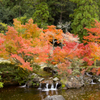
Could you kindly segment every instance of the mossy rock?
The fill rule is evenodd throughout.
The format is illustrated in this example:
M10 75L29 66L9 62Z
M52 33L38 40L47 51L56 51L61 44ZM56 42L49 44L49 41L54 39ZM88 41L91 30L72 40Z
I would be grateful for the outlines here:
M44 69L41 69L36 73L40 76L46 78L46 77L50 77L52 74L53 73L49 73L42 70Z

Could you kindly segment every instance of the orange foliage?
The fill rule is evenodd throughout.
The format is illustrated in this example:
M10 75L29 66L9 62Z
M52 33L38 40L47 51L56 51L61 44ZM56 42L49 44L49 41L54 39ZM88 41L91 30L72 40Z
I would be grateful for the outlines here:
M7 57L10 58L14 58L20 62L19 65L21 67L25 69L32 70L31 65L32 63L43 63L41 62L47 63L48 61L52 64L58 64L58 68L62 70L63 71L67 71L68 73L72 73L72 70L70 70L67 68L71 65L71 61L72 61L77 58L77 59L81 59L84 61L88 62L88 66L89 65L93 64L93 61L91 59L97 60L96 59L100 60L99 55L100 57L100 45L98 44L100 36L100 31L99 33L100 26L98 22L96 25L99 25L95 28L90 29L86 29L91 32L95 33L95 37L93 34L89 33L90 34L86 37L84 37L84 41L85 43L87 42L88 44L84 46L82 43L79 43L78 38L78 36L75 36L69 33L69 32L65 34L61 29L56 29L56 26L52 25L47 27L49 28L44 30L43 30L39 28L38 27L36 24L33 24L33 20L31 19L24 25L21 24L21 22L14 19L14 27L8 27L8 32L7 30L6 35L0 35L0 55L1 57L2 53ZM60 43L62 44L62 48L58 47L54 47L54 45L52 42L55 38L59 44ZM26 56L30 56L32 57L31 64L30 63L30 62L24 60L24 59ZM4 51L5 53L2 52ZM90 43L91 42L93 43ZM33 59L33 62L32 61Z
M60 29L56 29L56 26L52 25L47 27L49 28L48 29L43 30L48 37L49 41L52 41L53 39L57 39L58 42L61 42L62 37L63 38L62 34L64 34L62 30Z
M89 28L91 29L85 28L89 33L88 32L88 36L84 36L84 41L82 42L87 43L88 43L89 47L91 50L91 56L94 61L99 60L100 60L100 22L96 21L95 20L96 24L95 22L95 28ZM97 68L97 75L99 75L100 73L100 68ZM94 71L92 72L96 71L96 69L95 67L92 71Z
M24 59L19 56L15 54L10 55L12 56L10 57L15 58L22 63L20 64L22 65L18 65L24 69L27 69L31 71L33 70L31 66L30 68L30 63L29 62L25 62Z
M89 47L90 48L92 52L91 51L91 55L95 62L95 60L100 60L100 56L99 58L100 54L100 42L99 44L100 40L100 23L96 21L95 26L95 28L89 28L91 29L85 28L88 32L89 30L88 36L84 36L84 40L83 41L84 43L88 43Z

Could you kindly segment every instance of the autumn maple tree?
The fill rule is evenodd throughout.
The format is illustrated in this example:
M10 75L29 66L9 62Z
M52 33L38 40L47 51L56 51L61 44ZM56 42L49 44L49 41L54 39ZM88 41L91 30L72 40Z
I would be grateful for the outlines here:
M91 51L91 54L90 54L93 61L94 61L94 65L95 68L92 68L94 69L91 71L95 71L94 70L96 68L97 70L98 71L95 70L99 76L100 72L100 68L97 68L96 67L98 67L96 65L96 61L99 60L100 60L100 22L99 22L95 20L95 27L93 28L87 29L89 28L85 28L88 32L88 36L84 36L84 38L83 42L88 44L89 47Z
M99 43L99 23L96 23L97 27L93 29L86 29L96 34L95 36L90 33L89 34L87 37L84 37L84 43L88 42L87 43L85 46L83 43L79 43L78 38L79 40L78 36L74 35L70 33L69 32L65 33L60 29L56 29L56 26L50 25L52 26L48 26L48 28L44 30L40 28L35 24L33 24L33 20L31 19L27 22L29 23L25 23L25 25L21 24L21 22L16 19L14 19L14 27L8 26L8 30L6 33L6 35L0 34L0 56L6 59L10 59L12 63L14 63L16 62L21 68L30 70L31 71L33 70L32 67L33 64L39 64L44 63L48 64L48 63L52 65L52 66L57 65L61 72L65 72L72 73L77 69L79 70L83 62L87 62L87 65L91 66L94 62L95 60L99 60L99 54L100 50ZM59 46L55 46L55 43L60 44L62 44ZM94 39L90 39L91 35ZM95 40L96 37L97 40Z
M35 62L46 62L44 61L48 58L48 54L50 50L50 47L48 43L42 36L43 32L42 34L42 29L38 28L36 24L33 24L33 20L31 19L24 25L23 25L18 21L15 19L14 20L14 27L8 26L8 30L5 34L7 35L1 35L2 40L1 43L3 42L3 45L1 45L5 47L1 50L1 55L4 51L3 50L4 48L6 52L6 56L5 54L4 57L5 59L9 59L13 62L15 62L21 67L25 69L32 70L31 64L33 64ZM30 61L28 61L30 57L31 57Z

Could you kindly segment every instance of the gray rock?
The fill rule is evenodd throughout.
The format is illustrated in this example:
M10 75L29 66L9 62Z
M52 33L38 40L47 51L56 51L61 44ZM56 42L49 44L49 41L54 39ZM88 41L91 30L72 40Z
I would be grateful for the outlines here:
M65 100L63 96L61 95L55 95L51 96L47 96L44 100Z
M84 79L84 85L89 85L93 79L90 77L84 76L83 81Z
M39 76L39 82L43 81L44 79L45 78L40 78Z
M33 82L37 83L38 81L39 83L39 78L33 78Z
M78 82L67 82L66 87L69 88L79 88L83 86L84 85Z
M48 79L53 79L53 77L51 77Z
M73 77L73 75L66 83L66 87L69 88L79 88L83 86L84 85L83 80L83 79L77 77Z
M34 73L30 74L28 77L28 79L31 80L34 78L38 78L38 75Z
M28 87L28 88L33 86L33 81L31 80L26 82L26 87Z
M56 77L52 80L55 81L59 81L59 78Z

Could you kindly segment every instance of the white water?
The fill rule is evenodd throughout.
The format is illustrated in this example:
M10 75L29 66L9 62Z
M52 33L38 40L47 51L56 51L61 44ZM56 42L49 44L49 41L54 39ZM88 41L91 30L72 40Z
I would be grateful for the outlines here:
M50 91L51 90L56 90L58 89L54 88L54 84L52 84L51 87Z
M25 85L20 86L20 88L25 88L26 87L26 83Z
M54 90L57 90L57 86L58 84L57 82L55 87L54 89L54 84L52 84L50 89L49 90L48 85L50 84L46 83L46 88L41 91L45 91Z
M97 83L93 82L93 79L90 84L95 84Z
M49 91L48 86L50 84L46 83L46 88L41 91Z
M92 75L87 72L86 73L87 76L92 77L94 75Z
M55 87L57 90L58 83L56 83L56 87Z

